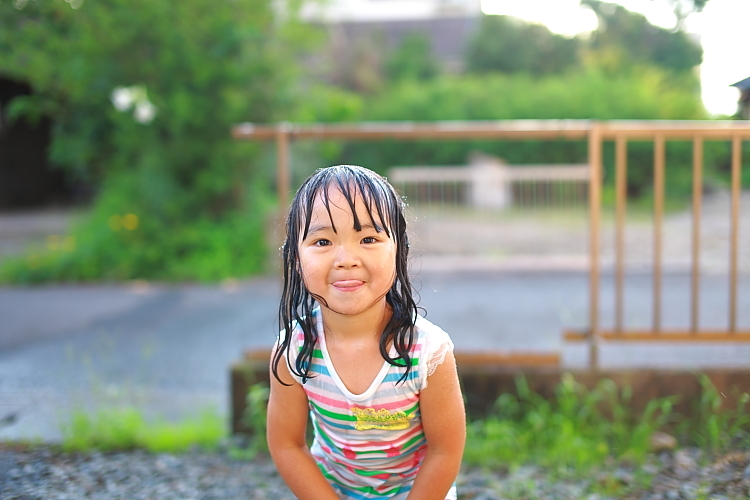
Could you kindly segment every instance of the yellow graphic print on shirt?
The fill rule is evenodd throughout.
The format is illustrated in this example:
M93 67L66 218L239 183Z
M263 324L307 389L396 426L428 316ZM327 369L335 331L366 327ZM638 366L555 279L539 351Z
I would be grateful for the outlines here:
M356 416L355 430L362 430L374 429L385 430L402 430L408 428L410 420L415 417L415 413L407 414L403 411L392 413L383 408L378 410L371 408L359 408L353 407L349 409Z

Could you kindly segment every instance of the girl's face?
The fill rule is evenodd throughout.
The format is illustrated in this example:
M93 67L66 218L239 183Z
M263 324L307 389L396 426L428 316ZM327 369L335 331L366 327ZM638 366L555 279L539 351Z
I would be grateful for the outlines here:
M379 228L373 227L370 215L360 196L356 197L355 210L361 225L361 231L354 230L354 218L346 198L336 188L329 188L330 215L319 195L313 206L308 234L299 244L299 257L300 271L306 288L312 295L320 297L326 302L320 305L342 315L360 315L376 307L382 307L387 293L393 284L396 273L396 243L386 234L376 212L372 217Z

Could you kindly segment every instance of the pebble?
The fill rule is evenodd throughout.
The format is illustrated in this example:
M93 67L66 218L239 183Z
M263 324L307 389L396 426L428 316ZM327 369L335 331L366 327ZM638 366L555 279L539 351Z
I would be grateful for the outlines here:
M676 448L678 443L676 438L669 434L665 432L659 431L655 431L650 437L650 447L653 452L660 452L668 450L672 450Z
M182 455L154 454L141 451L106 453L64 453L47 445L27 446L0 443L0 500L64 500L71 499L112 500L120 499L201 500L290 500L294 499L267 455L260 455L251 460L236 460L225 451L209 452L194 450ZM643 465L636 466L613 463L584 476L554 474L536 465L495 470L465 466L457 481L459 500L503 500L526 499L547 500L607 500L626 499L649 500L690 500L700 498L728 500L747 500L750 496L750 451L741 450L709 460L701 457L700 450L681 449L672 454L651 455ZM620 492L606 492L596 489L601 484L620 484ZM646 472L651 476L650 481L640 482L635 479ZM683 477L682 470L691 470L690 476Z

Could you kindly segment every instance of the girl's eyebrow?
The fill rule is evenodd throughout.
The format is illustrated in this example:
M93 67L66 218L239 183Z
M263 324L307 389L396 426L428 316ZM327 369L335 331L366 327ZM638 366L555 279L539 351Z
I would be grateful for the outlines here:
M376 231L376 232L380 232L384 229L379 225L367 224L362 224L361 227L362 230L367 229L372 229Z
M308 236L312 234L328 230L332 230L333 228L331 224L325 225L327 224L311 224L309 228L308 229L307 234Z
M329 230L333 230L333 226L329 224L311 224L307 232L308 237L316 233L325 231ZM384 229L378 225L366 224L362 224L360 230L370 229L379 232Z

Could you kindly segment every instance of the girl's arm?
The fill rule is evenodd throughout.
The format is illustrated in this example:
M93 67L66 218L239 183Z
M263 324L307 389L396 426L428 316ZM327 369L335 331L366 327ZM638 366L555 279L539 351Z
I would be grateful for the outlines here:
M427 387L420 394L420 409L427 445L427 452L407 500L444 500L459 471L466 438L466 422L464 406L453 353L449 352L443 361L429 378Z
M299 500L340 500L318 468L306 442L306 433L308 414L307 398L300 384L292 378L283 358L278 367L279 375L283 381L292 386L284 386L271 374L271 388L267 416L267 437L270 454L280 474L289 488Z

